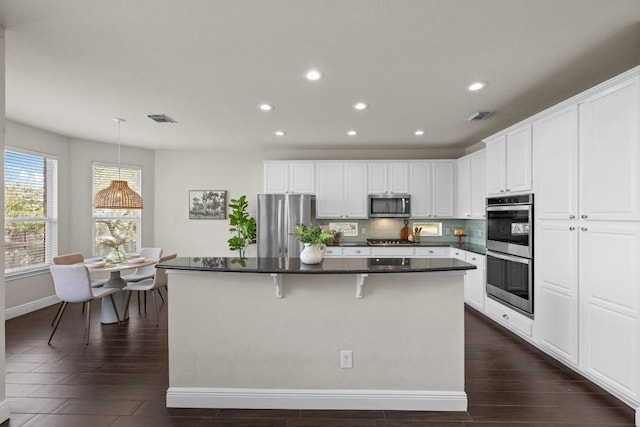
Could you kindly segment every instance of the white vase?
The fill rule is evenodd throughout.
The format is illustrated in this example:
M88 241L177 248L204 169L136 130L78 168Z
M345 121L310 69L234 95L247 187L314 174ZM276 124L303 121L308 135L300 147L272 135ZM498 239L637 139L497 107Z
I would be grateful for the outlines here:
M305 264L317 264L321 263L324 255L326 251L326 245L322 244L321 245L305 243L304 248L300 255L301 262Z

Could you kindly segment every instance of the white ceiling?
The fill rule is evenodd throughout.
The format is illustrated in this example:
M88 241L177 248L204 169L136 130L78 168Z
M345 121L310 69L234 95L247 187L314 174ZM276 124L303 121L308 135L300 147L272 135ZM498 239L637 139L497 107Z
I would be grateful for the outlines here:
M461 148L640 63L640 0L108 0L0 0L0 24L6 28L6 108L7 118L72 137L107 142L117 142L117 126L111 118L123 116L122 143L147 148L267 148ZM177 120L178 124L156 124L143 115L162 112ZM325 79L315 83L304 80L304 72L312 66L324 71ZM479 110L497 111L483 122L465 122L465 118ZM483 92L468 92L465 86L478 79L490 83ZM256 107L263 102L274 104L275 111L265 114ZM351 105L362 100L371 106L366 111L354 111ZM358 129L357 137L346 136L347 129ZM426 131L420 138L412 134L418 127ZM273 132L280 129L288 134L277 138Z

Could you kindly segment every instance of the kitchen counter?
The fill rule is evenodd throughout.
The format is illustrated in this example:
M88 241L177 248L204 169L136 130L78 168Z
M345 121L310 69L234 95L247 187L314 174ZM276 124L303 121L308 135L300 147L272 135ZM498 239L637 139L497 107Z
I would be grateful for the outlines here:
M167 407L202 408L466 411L467 398L464 388L464 280L466 272L476 267L456 259L389 259L389 266L380 258L325 259L320 265L304 265L297 259L244 259L244 265L234 258L177 258L157 266L167 268L171 297L168 306L169 350L169 386L166 397Z
M246 258L242 260L238 258L210 257L198 257L190 258L182 257L158 265L157 267L169 270L182 270L241 273L301 274L357 274L380 273L409 273L447 271L461 271L475 269L474 265L452 258L408 258L405 263L400 265L392 260L386 263L378 258L326 258L318 265L309 265L301 263L299 258Z
M432 241L422 241L418 243L410 243L398 245L378 246L379 247L451 247L483 255L485 255L486 247L482 244L469 243L463 242L462 246L455 241L442 241L438 242ZM351 247L363 246L376 247L377 246L368 245L366 241L342 241L337 245L328 245L328 246Z

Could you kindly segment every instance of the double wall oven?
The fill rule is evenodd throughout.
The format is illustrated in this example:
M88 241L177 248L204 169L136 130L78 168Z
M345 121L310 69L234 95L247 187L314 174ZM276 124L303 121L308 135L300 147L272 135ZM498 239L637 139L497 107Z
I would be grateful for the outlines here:
M532 318L534 311L533 293L533 193L524 195L504 196L487 198L486 216L487 238L486 248L487 276L486 292L489 297L506 304Z

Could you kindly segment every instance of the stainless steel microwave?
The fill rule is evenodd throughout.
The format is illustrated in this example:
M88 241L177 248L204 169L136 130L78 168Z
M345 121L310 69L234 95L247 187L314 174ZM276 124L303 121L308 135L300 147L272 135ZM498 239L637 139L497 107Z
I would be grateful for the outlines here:
M407 194L369 194L369 207L368 214L369 218L409 218L411 215L411 195Z

